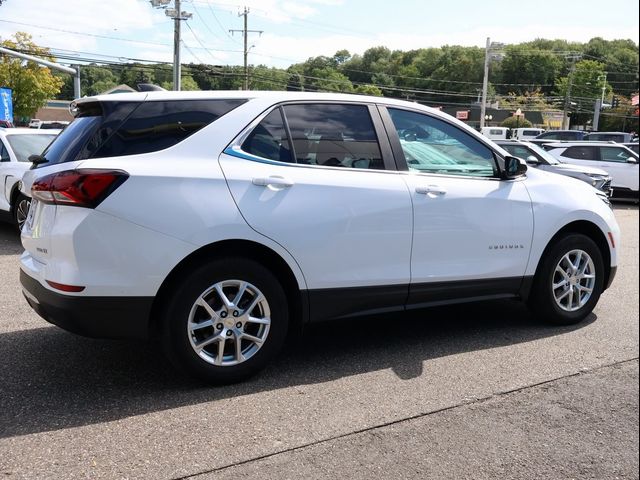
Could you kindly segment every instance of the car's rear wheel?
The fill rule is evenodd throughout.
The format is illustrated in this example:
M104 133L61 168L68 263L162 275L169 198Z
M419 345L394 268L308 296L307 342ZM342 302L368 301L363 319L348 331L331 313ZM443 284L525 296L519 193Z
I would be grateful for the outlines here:
M21 230L27 218L30 206L31 200L29 197L27 197L21 193L18 193L15 199L13 206L13 220L18 229Z
M285 294L276 277L267 269L258 263L244 258L217 259L197 269L183 279L173 293L164 314L163 335L165 349L170 359L180 368L207 381L217 383L227 383L239 381L262 369L279 351L286 337L288 325L288 308Z
M595 242L585 235L579 234L570 234L555 244L546 255L537 273L529 303L530 308L542 319L550 323L567 325L579 322L592 312L603 290L604 282L604 266L602 254Z

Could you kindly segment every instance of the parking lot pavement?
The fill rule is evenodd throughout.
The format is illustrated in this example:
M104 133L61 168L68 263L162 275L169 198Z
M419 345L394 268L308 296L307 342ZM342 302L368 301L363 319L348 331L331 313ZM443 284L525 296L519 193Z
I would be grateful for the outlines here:
M48 325L34 314L21 297L18 282L19 237L8 227L0 225L0 473L6 478L179 478L191 475L218 476L248 474L261 465L276 478L299 478L299 463L313 462L320 469L326 456L335 455L336 463L327 458L327 473L348 461L338 451L321 450L329 447L362 456L361 471L378 466L387 476L397 477L390 468L394 461L415 464L414 477L457 463L488 476L495 462L505 465L505 476L517 471L530 478L558 471L568 478L602 478L614 461L595 454L598 441L620 447L614 459L622 472L637 471L637 403L620 401L613 384L625 386L637 397L638 383L630 366L638 356L638 209L634 206L618 206L615 213L623 230L623 249L618 275L611 289L604 294L593 315L580 325L558 328L541 325L517 302L505 301L427 310L415 313L312 326L296 347L291 347L262 374L242 384L214 388L180 377L151 345L134 342L98 341L75 336ZM553 430L525 412L539 404L538 413L580 423L572 428ZM545 455L545 437L561 435L567 456L580 457L573 465L559 454ZM600 418L609 418L617 427L596 438L588 436L588 423L596 424ZM350 442L364 442L367 451L388 451L388 455L366 456L365 447L349 449ZM411 446L404 451L387 449L394 438ZM432 461L421 460L425 447L434 447ZM501 442L491 451L491 424ZM531 436L524 438L518 422L531 426ZM580 382L574 398L569 393L573 382ZM532 387L547 381L554 388ZM311 477L323 470L310 470Z
M266 457L261 459L190 477L194 480L223 479L235 480L253 478L280 480L306 478L344 478L365 480L374 478L433 479L550 479L568 478L619 479L638 478L638 360L632 360L506 394L444 410Z

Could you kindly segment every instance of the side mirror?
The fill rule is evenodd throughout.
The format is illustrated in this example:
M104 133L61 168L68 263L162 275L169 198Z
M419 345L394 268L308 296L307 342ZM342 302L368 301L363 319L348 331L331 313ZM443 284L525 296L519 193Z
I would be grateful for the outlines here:
M526 162L530 164L536 165L539 164L539 160L533 155L531 155L526 158Z
M502 177L505 179L514 179L524 175L527 170L527 166L525 162L521 159L516 157L510 156L506 156L504 160L504 169Z

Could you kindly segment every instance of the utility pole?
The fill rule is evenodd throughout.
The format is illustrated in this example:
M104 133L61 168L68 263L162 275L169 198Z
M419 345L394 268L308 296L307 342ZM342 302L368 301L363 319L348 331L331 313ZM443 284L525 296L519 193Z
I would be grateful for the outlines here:
M593 132L594 131L598 131L599 123L600 111L602 107L602 101L598 98L595 103L593 120L592 125Z
M174 43L173 66L173 91L181 91L181 73L180 50L181 24L180 15L181 9L180 0L175 0L174 7L177 14L173 17L174 21Z
M181 10L181 0L174 0L174 9L167 8L167 7L171 0L150 0L151 5L155 8L161 8L165 10L165 15L173 19L174 21L174 41L173 64L173 91L181 91L181 66L180 53L181 31L181 22L192 18L192 14Z
M245 5L243 13L238 13L238 16L244 16L244 26L243 30L237 30L233 29L229 30L233 35L235 32L239 32L243 34L244 44L243 55L244 53L244 75L243 90L249 90L249 81L248 58L248 49L251 47L248 47L248 33L257 33L260 35L264 32L260 30L248 30L248 18L249 10Z
M598 76L598 81L603 80L603 82L601 98L596 101L594 109L594 115L592 125L593 131L598 131L599 127L599 121L600 113L604 103L604 99L606 88L606 80L607 72L604 72L602 76Z
M486 104L488 85L488 77L490 60L494 58L501 59L503 55L491 53L495 50L501 49L504 45L503 43L491 42L488 36L486 42L485 55L484 70L482 94L480 118L480 128L484 127L485 123L486 109Z
M488 78L490 55L490 39L491 38L487 37L486 42L485 54L484 71L482 93L481 105L480 116L480 130L484 127L485 123L486 105L486 101L488 85Z
M570 125L569 112L571 100L571 93L572 87L573 77L575 70L575 61L582 57L579 55L570 55L572 56L566 57L572 61L568 78L568 84L566 93L565 97L565 101L563 113L563 129L565 130L569 129Z

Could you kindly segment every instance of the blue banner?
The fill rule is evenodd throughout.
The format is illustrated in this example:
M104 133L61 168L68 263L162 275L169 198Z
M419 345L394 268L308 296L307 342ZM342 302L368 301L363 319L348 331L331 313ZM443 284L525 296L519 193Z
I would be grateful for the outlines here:
M13 124L13 113L12 94L12 90L7 88L0 88L0 120L7 120Z

